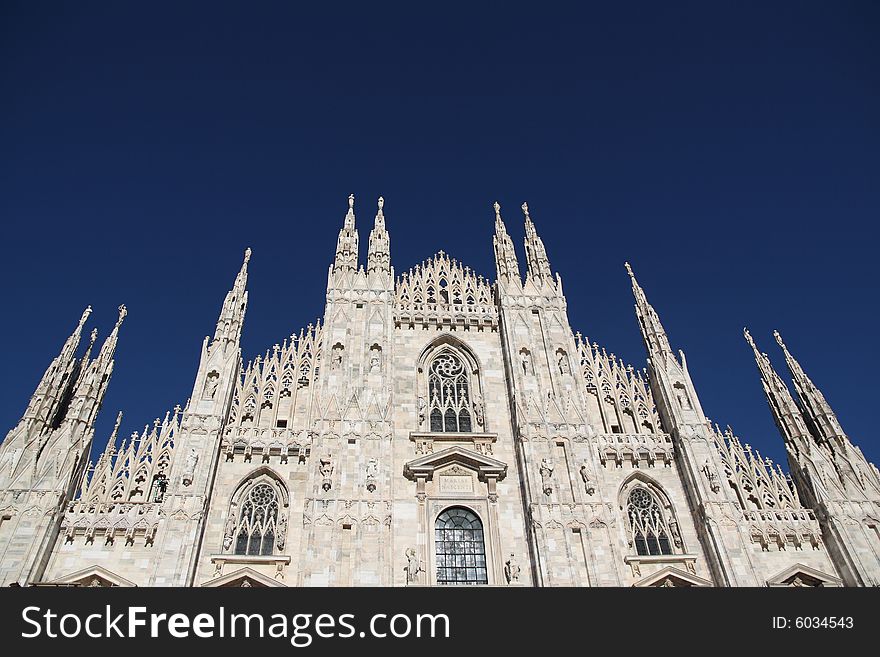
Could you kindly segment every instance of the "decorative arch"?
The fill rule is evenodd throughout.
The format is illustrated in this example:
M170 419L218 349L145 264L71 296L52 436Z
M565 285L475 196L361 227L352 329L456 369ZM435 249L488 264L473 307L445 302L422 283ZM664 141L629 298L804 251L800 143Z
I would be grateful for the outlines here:
M628 545L637 556L649 556L670 555L684 552L684 546L676 514L670 499L663 489L655 480L641 472L636 472L629 476L621 485L618 495L618 505L625 522Z
M223 553L247 556L262 556L275 554L284 548L286 542L288 513L290 503L288 490L280 476L267 466L261 466L240 481L232 497L227 514L223 542Z
M430 341L422 350L417 361L419 372L423 371L427 363L437 351L445 347L451 348L461 352L468 362L475 373L481 371L481 366L478 358L472 348L454 335L444 334Z
M453 336L444 335L431 342L422 352L418 360L420 424L422 428L434 432L457 433L485 432L484 408L480 378L480 366L477 357L467 345Z

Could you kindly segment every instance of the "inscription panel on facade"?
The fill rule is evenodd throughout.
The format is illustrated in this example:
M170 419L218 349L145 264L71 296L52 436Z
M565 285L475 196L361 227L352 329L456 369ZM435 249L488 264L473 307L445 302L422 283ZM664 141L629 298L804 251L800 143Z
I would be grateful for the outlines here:
M439 476L439 487L441 493L473 493L473 478L469 475L451 475L443 474Z

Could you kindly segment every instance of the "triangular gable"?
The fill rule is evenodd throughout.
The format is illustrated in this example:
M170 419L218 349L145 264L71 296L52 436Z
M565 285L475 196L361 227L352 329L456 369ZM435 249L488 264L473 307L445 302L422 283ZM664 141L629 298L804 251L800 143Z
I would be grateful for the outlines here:
M684 571L672 566L668 566L634 583L633 587L653 587L668 586L681 587L696 586L700 587L713 586L710 581Z
M244 567L233 572L202 584L202 587L284 587L285 585L249 567Z
M500 461L460 446L454 446L443 450L420 457L405 464L404 473L407 478L413 480L419 477L423 477L428 481L432 480L435 469L451 464L458 464L466 468L476 471L480 480L485 481L487 477L493 477L498 481L503 480L507 472L507 465Z
M80 570L47 583L47 584L59 586L68 585L73 585L86 587L90 586L111 587L109 586L126 587L135 587L136 584L98 565L95 565L90 567Z
M771 587L788 587L795 586L818 587L838 587L842 586L842 582L839 578L832 576L800 563L799 562L767 580L767 585Z

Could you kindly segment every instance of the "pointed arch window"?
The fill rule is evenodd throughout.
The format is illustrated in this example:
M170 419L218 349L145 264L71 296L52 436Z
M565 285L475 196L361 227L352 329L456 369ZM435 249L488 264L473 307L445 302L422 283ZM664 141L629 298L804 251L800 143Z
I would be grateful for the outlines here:
M227 519L223 543L224 552L240 555L252 556L273 555L276 549L283 549L285 540L287 499L285 491L281 490L281 484L272 476L261 474L249 480L242 486L232 502Z
M428 380L430 420L430 431L435 432L457 432L468 433L473 431L473 412L471 400L471 389L467 366L460 356L452 350L446 349L433 359L429 367Z
M656 497L647 489L643 487L636 487L630 492L627 502L627 515L632 533L633 544L637 554L641 556L656 555L669 555L673 553L670 537L671 533L663 510Z
M241 506L238 531L236 536L235 553L239 555L272 555L274 548L275 530L278 514L278 497L273 487L264 482L251 488L245 497Z

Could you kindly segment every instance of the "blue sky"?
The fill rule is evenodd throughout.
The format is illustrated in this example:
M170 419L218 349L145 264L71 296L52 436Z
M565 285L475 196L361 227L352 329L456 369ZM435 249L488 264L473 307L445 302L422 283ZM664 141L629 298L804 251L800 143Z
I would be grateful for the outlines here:
M493 275L491 203L497 199L522 257L522 203L525 199L566 289L572 326L635 365L645 363L623 262L629 259L676 347L684 349L706 413L776 460L784 454L741 331L746 324L779 368L783 362L770 334L777 328L871 460L880 461L873 419L878 389L876 231L880 201L880 53L877 3L644 3L538 4L522 9L510 3L375 4L302 9L298 3L7 3L0 9L0 212L3 218L4 362L0 426L15 424L34 386L87 304L95 308L91 323L107 334L122 301L129 309L97 438L104 441L120 408L125 435L188 398L203 336L210 333L246 246L251 246L250 304L242 343L247 360L322 315L326 273L350 193L354 193L364 251L378 196L383 194L394 265L399 274L441 248L483 274Z

